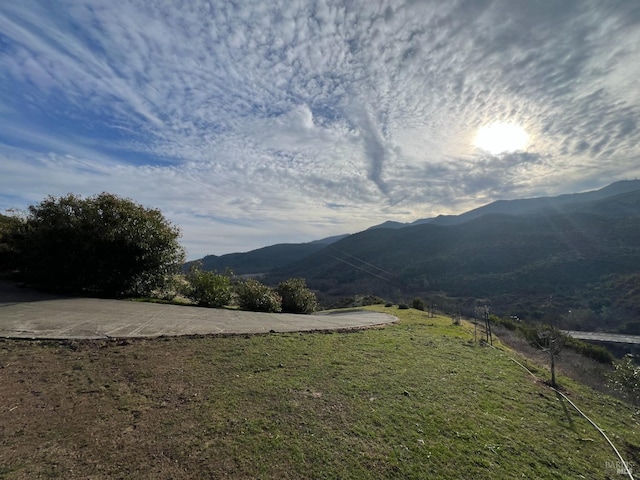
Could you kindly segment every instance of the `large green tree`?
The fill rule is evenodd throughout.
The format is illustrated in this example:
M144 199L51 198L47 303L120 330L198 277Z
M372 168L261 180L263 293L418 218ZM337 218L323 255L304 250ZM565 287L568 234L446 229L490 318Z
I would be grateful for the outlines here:
M18 235L13 236L17 252L20 272L26 281L45 287L74 291L86 291L112 295L132 294L147 295L155 289L161 288L170 275L177 272L184 260L184 251L178 242L180 230L164 218L159 210L146 208L130 200L107 193L102 193L85 199L72 194L61 197L49 196L40 203L29 207L27 215Z
M16 263L17 253L14 246L16 242L14 241L13 237L17 235L22 225L22 219L18 216L9 216L0 214L0 273L11 272L16 268Z

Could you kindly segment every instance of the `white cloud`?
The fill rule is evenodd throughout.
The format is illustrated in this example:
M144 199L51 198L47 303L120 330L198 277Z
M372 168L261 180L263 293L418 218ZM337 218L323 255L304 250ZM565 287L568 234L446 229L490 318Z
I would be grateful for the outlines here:
M356 1L221 2L215 1L163 2L116 0L102 4L80 0L32 1L0 3L0 79L6 87L0 96L0 202L34 202L48 194L115 192L162 209L182 225L191 256L253 248L278 241L298 241L357 230L387 219L406 221L441 213L456 213L498 198L560 193L638 176L640 89L637 84L640 8L633 2L606 4L598 1L528 2L459 0L450 2ZM522 124L532 138L526 154L486 157L473 148L472 139L481 125L499 121Z

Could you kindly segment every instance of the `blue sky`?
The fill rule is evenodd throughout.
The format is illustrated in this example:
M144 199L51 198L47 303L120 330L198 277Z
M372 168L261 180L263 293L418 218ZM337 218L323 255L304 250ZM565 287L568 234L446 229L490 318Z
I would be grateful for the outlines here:
M330 1L272 1L21 0L0 2L0 208L25 208L49 195L114 193L162 210L166 217L181 227L189 258L243 251L277 243L309 241L337 234L356 232L387 220L405 221L466 211L495 200L559 194L596 189L617 180L640 178L640 1L590 0ZM474 143L479 128L499 122L525 129L529 142L515 150L490 153Z

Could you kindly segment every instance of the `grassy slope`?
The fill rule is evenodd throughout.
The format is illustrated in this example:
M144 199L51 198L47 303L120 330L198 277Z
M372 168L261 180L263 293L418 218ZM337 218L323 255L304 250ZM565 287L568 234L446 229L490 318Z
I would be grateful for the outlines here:
M79 343L78 350L52 343L1 341L0 347L0 478L293 478L619 478L609 464L617 459L594 429L541 382L535 380L500 351L472 344L473 332L469 326L453 326L448 318L429 319L421 312L371 307L399 315L402 322L392 327L346 334L277 334L265 336L217 338L177 338L135 341L130 344ZM608 433L625 458L640 464L640 433L637 416L629 406L562 378L567 394Z

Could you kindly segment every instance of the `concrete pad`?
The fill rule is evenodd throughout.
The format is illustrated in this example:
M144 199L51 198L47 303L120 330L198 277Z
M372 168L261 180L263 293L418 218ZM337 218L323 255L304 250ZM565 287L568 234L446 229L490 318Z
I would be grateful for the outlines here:
M131 301L84 298L70 298L45 296L39 301L37 296L27 294L30 300L22 301L9 298L6 294L0 297L0 338L76 339L125 338L188 335L225 334L240 334L355 329L387 324L397 322L397 317L383 313L363 311L354 311L335 313L320 313L312 315L274 314L135 302Z

